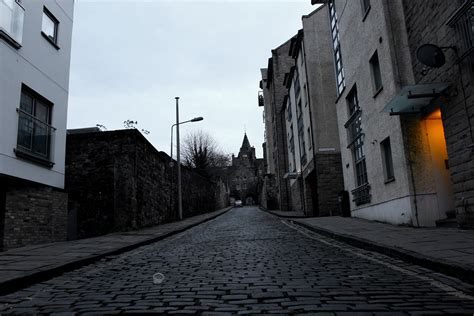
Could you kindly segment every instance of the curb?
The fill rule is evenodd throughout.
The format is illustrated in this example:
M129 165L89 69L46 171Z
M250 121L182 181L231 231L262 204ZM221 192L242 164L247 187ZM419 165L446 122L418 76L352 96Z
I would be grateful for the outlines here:
M259 206L259 209L272 215L282 218L309 218L309 217L304 215L302 216L296 216L286 215L275 213L272 211L265 208L261 206Z
M467 283L474 284L474 270L464 266L446 262L441 260L426 256L420 254L409 250L389 246L367 240L349 235L336 233L319 227L315 227L307 224L292 220L288 220L293 224L298 225L312 231L330 238L341 241L353 246L371 251L377 252L382 254L414 264L433 270L437 272L457 278Z
M234 208L232 207L223 208L220 213L203 220L175 230L162 235L151 238L140 242L115 249L98 254L71 261L42 271L35 272L29 275L23 276L0 283L0 297L17 291L40 282L42 282L58 276L64 273L72 271L79 268L93 263L105 257L124 253L135 249L167 238L214 219L228 212Z

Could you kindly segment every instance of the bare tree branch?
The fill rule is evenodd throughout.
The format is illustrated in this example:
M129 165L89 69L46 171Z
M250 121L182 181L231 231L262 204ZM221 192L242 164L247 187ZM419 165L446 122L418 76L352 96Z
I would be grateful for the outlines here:
M181 158L186 166L196 169L202 173L209 174L210 169L227 166L229 165L230 161L229 155L225 154L219 147L214 138L208 133L201 131L197 131L187 135L184 140L183 143Z

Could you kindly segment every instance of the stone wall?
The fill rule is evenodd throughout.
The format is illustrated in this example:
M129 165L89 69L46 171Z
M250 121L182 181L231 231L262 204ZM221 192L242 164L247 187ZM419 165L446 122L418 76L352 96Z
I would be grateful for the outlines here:
M159 152L136 130L120 130L105 132L96 132L81 134L69 134L67 140L66 171L66 189L69 193L69 212L73 212L72 220L77 219L77 238L83 238L105 234L116 231L126 231L161 224L178 219L177 203L176 166L170 167L170 157L163 152ZM182 166L183 217L187 217L216 210L216 185L208 179Z
M46 186L15 179L11 179L1 178L4 183L0 200L1 229L0 233L0 249L5 250L25 246L66 240L67 234L67 202L68 198L67 193Z
M298 211L300 212L304 210L303 201L304 198L302 190L303 190L302 185L301 179L299 176L295 181L285 180L293 183L289 184L290 188L290 202L291 200L289 211Z
M341 156L339 153L318 153L316 156L316 162L318 202L319 216L340 215L340 207L338 199L339 193L344 190Z
M453 27L446 25L451 15L464 1L460 0L447 1L439 0L403 0L414 75L416 83L447 82L451 84L446 97L436 100L441 106L442 116L449 158L449 165L455 193L455 204L458 221L463 227L474 227L474 148L471 129L474 124L474 73L467 57L460 63L463 71L462 80L465 86L461 86L461 77L456 61L457 57L454 51L450 49L444 50L446 57L446 64L439 68L427 68L416 59L416 50L420 44L430 43L443 47L454 46L458 48L462 47L459 35Z
M275 179L275 175L267 174L262 177L259 185L260 189L259 200L261 206L266 209L271 210L279 210L278 197L278 190Z

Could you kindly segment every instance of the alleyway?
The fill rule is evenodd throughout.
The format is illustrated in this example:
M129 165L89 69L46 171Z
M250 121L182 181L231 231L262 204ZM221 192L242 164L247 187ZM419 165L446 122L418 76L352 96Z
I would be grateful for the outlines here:
M0 298L0 313L105 312L167 312L211 313L259 313L274 312L293 313L318 312L351 312L355 311L401 313L474 313L474 290L461 282L403 262L346 245L299 228L292 227L281 219L254 208L246 207L233 210L217 218L175 236L145 247L79 269L48 281ZM153 276L160 272L165 278L161 283L155 282Z

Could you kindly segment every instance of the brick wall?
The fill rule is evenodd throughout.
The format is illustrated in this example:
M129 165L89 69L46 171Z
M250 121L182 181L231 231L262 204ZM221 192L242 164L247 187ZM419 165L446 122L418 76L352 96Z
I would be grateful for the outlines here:
M460 0L447 1L441 0L403 0L409 41L415 79L416 83L449 82L451 86L445 99L436 100L442 104L441 108L449 159L449 163L455 194L455 204L458 221L462 227L474 227L474 150L469 123L474 126L474 75L467 62L466 58L462 64L464 88L461 84L461 77L456 62L456 56L453 50L445 50L446 58L446 64L440 68L427 68L416 60L416 49L420 44L431 43L442 47L453 46L460 47L459 36L454 28L446 25L446 23L453 12L464 2Z
M69 211L77 214L77 237L82 238L100 235L116 231L125 231L169 222L177 219L176 166L171 169L169 156L162 152L158 152L137 130L120 130L116 131L68 135L67 140L66 169L66 188L69 193ZM189 169L182 167L183 216L186 217L216 210L216 185L208 179Z
M62 192L47 186L40 185L18 180L12 181L1 179L9 183L4 187L3 194L2 229L2 249L5 250L30 245L67 240L67 193Z

